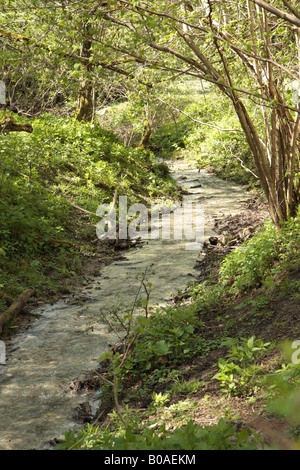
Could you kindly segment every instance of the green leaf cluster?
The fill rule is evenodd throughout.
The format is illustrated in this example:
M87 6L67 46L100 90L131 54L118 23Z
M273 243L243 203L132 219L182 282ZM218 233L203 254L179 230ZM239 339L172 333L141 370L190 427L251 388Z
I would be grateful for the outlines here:
M65 450L70 448L80 450L254 450L260 448L260 441L257 435L250 433L246 428L241 431L237 431L237 427L221 419L216 425L212 426L202 427L190 421L187 425L182 428L177 428L172 432L166 429L165 425L150 428L146 427L139 432L134 431L132 428L128 428L124 435L120 436L107 432L103 432L100 427L96 429L90 428L80 432L77 436L74 432L70 432L65 436L65 440L58 446L58 450Z
M269 342L263 344L263 341L252 336L251 338L238 340L238 339L229 338L223 341L223 345L231 347L227 355L227 359L221 358L218 362L219 371L213 378L220 381L223 392L230 396L244 396L251 395L257 388L257 377L263 373L259 365L257 365L257 361L260 356L267 351L270 346Z

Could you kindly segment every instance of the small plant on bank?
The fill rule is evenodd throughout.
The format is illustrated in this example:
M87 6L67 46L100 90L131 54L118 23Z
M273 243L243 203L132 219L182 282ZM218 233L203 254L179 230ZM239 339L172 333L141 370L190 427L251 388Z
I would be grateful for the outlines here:
M168 393L163 394L163 393L160 392L160 393L153 392L152 395L153 400L152 405L155 410L156 410L165 406L166 404L170 399L170 397Z
M227 359L221 358L218 362L219 372L212 377L220 381L223 392L228 396L250 396L258 390L258 383L257 379L262 373L262 369L257 363L257 361L261 355L270 349L271 343L263 343L262 340L256 339L253 335L252 338L239 340L230 338L226 339L223 343L224 346L229 346L230 350L227 356Z
M188 381L184 380L185 381L180 381L179 379L175 379L175 383L172 387L170 391L171 395L178 395L176 394L188 395L196 393L205 385L205 381L200 381L192 380Z
M220 280L222 284L228 285L240 292L247 289L260 285L273 266L275 259L278 258L278 235L274 226L268 222L265 227L264 231L258 234L249 241L229 254L222 263L220 269Z

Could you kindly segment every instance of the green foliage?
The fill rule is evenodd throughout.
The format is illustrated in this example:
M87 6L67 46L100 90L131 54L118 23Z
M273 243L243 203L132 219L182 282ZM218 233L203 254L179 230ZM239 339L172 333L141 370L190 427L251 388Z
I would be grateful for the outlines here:
M153 388L159 383L165 383L170 374L169 366L175 367L196 356L208 354L218 343L216 339L206 340L200 335L203 324L200 320L196 309L189 306L175 306L171 307L158 308L148 316L136 315L126 315L119 325L126 330L128 343L135 345L128 350L125 355L113 354L111 350L101 355L99 362L110 360L110 371L118 376L120 390L128 382L128 378L141 378L145 383L147 397L153 393ZM179 393L192 394L201 387L203 383L193 382L183 384L178 381L171 393L175 393L175 387ZM126 322L130 323L129 330Z
M146 196L158 196L174 187L170 180L163 180L159 167L151 154L132 148L125 149L110 132L105 131L94 123L80 124L75 121L45 115L32 122L34 130L33 134L15 133L0 136L0 153L2 158L1 197L2 206L1 217L1 237L4 251L10 250L35 251L38 247L38 242L33 246L38 237L42 243L48 237L55 237L67 224L71 207L67 200L74 198L78 205L94 213L101 202L111 202L114 189L118 189L134 201Z
M65 259L66 251L71 254L73 243L84 246L88 240L96 237L96 224L100 220L94 215L99 204L112 202L115 189L119 189L119 194L128 196L128 203L141 202L147 203L152 198L168 195L172 198L176 193L176 186L151 153L132 148L125 148L112 133L104 130L96 123L78 123L77 121L45 114L31 121L34 133L16 132L0 135L0 267L4 268L0 275L0 283L9 288L4 274L9 270L11 279L15 279L14 263L8 261L13 257L19 265L30 265L30 273L40 273L40 282L48 282L47 270L64 277L73 276L77 270ZM54 270L45 259L54 253L60 260ZM70 242L70 245L51 245L50 239ZM81 211L74 209L73 204L91 213L83 220ZM28 121L28 119L13 117L17 121ZM42 274L44 269L46 279ZM75 249L77 255L80 250Z
M185 137L184 142L186 157L201 168L207 166L211 167L216 175L224 179L228 179L243 184L249 184L251 185L257 181L253 174L255 171L250 150L237 118L228 100L226 100L216 91L207 87L206 92L188 105L185 110L187 114L196 120L200 121L200 124L195 123Z
M280 369L277 369L267 375L265 382L268 390L268 401L267 410L273 414L287 419L292 427L300 427L299 399L300 395L300 344L298 340L294 342L290 341L283 342L280 346L283 356L283 362Z
M141 331L141 335L135 346L131 360L135 371L143 371L152 370L159 364L163 365L168 363L179 364L183 361L197 354L206 354L213 345L208 343L201 336L201 326L203 325L199 320L198 316L193 309L186 307L170 307L159 309L147 319L146 323Z
M193 394L200 390L205 384L205 382L204 381L200 381L192 380L188 381L184 380L185 381L180 381L179 379L175 379L175 383L172 387L170 391L171 395L175 395L179 394L188 395Z
M246 429L238 432L235 426L220 419L217 425L213 426L202 427L190 421L184 428L177 428L172 432L167 430L165 425L150 428L146 427L138 432L129 427L123 436L116 436L114 433L102 431L99 427L95 429L90 427L76 435L76 433L71 431L66 434L65 439L56 449L61 450L71 449L80 450L254 450L260 447L260 440L255 434L251 435Z
M235 396L240 396L251 395L257 388L257 377L262 374L261 367L255 363L261 355L267 351L270 346L270 343L263 343L262 340L257 339L253 336L250 338L241 340L230 338L224 340L223 345L231 347L226 360L222 358L218 361L219 372L212 377L220 381L222 389L226 395Z
M139 315L135 318L128 337L128 341L137 336L133 349L124 362L118 355L114 356L112 367L126 382L126 378L129 372L131 377L145 375L150 382L149 372L151 372L152 385L162 380L165 372L168 373L168 364L180 364L184 361L199 354L206 354L215 346L215 341L206 341L201 336L201 328L204 324L199 319L195 310L187 307L167 307L158 309L147 317ZM104 354L100 357L100 361L105 361L111 357L111 353L109 352ZM130 315L127 320L131 323L134 319ZM119 364L122 360L122 368L119 370ZM121 326L124 327L123 321Z
M165 405L169 400L169 394L167 393L164 394L160 392L160 393L153 392L152 396L153 400L152 407L153 405L154 409L158 409L165 406Z
M263 341L259 339L255 339L255 335L248 339L243 338L239 341L238 339L234 338L228 338L224 340L222 344L230 348L230 352L228 354L228 359L233 361L237 361L241 364L244 365L257 359L259 356L267 351L271 343L263 343Z
M270 276L273 276L285 269L291 270L296 269L299 265L299 253L300 237L299 232L300 218L299 214L282 225L280 230L276 229L270 221L266 222L264 227L258 234L228 255L223 262L220 268L220 282L225 285L231 285L233 290L242 291L265 283L266 287L270 282L270 288L273 285Z
M222 283L231 283L233 287L240 291L254 286L260 285L262 281L268 273L273 265L275 260L278 256L278 251L276 245L278 236L274 227L271 223L267 223L263 231L237 249L230 253L223 262L220 269L220 278Z
M126 405L122 410L123 422L117 412L114 409L111 413L107 413L110 420L110 430L115 430L115 436L124 435L124 420L127 426L133 429L138 429L140 425L141 419L141 414L139 410L133 409Z

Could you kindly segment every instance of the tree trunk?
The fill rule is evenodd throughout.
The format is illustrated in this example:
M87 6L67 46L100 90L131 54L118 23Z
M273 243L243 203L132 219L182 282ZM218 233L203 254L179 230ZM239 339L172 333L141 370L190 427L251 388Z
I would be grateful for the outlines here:
M151 123L147 120L146 120L144 125L144 129L142 137L140 141L139 146L142 149L147 149L149 146L149 142L152 134L152 130Z
M92 120L93 116L93 109L94 105L93 100L93 88L91 84L88 79L81 82L80 85L78 97L78 109L76 119L80 121L88 122Z
M80 84L78 96L78 109L76 119L79 121L89 122L93 119L94 103L94 93L93 86L91 82L89 77L89 73L91 69L91 64L89 63L89 59L91 55L91 48L92 42L89 40L84 40L82 47L81 55L85 61L85 69L84 74L85 76L82 80ZM86 25L85 29L89 28Z
M269 156L266 149L263 145L248 113L242 103L235 96L234 106L254 158L259 178L269 205L270 213L272 219L275 225L279 227L281 222L285 221L287 217L295 215L298 200L294 185L288 200L287 193L287 188L290 183L290 179L293 175L294 166L289 157L292 153L290 134L291 130L287 121L284 117L282 109L274 110L274 115L271 120L270 133L271 139L273 144L269 150ZM290 167L290 176L285 176Z

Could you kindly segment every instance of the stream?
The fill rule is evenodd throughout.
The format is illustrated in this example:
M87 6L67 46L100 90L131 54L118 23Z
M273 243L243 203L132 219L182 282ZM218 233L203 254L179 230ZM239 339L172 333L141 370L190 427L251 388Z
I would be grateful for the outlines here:
M89 278L88 283L68 298L62 299L53 305L45 305L35 311L36 318L29 328L16 334L7 345L5 365L0 365L0 450L45 450L51 448L50 442L54 439L62 438L67 430L80 427L74 416L74 409L88 400L91 407L96 411L99 398L97 394L87 397L84 392L76 393L69 385L77 380L86 378L90 372L98 368L100 355L122 338L122 332L116 324L112 332L106 318L114 318L113 312L121 310L126 313L130 310L141 284L141 280L146 272L146 280L152 284L150 300L151 305L167 305L173 295L179 290L183 290L200 275L195 268L201 250L186 250L186 240L150 239L125 252L123 257L102 269L100 275ZM188 192L183 198L183 202L197 202L204 205L205 225L204 236L205 240L214 235L214 222L216 218L241 212L250 196L242 187L219 179L203 171L190 167L185 162L168 162L173 178Z

